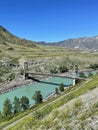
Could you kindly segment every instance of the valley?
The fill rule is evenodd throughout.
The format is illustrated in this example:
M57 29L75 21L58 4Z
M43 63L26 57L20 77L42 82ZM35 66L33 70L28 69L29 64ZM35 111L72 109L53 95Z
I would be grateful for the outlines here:
M1 26L0 27L0 92L3 96L4 91L6 95L8 94L7 98L12 97L10 91L11 89L15 89L18 91L17 95L20 95L19 98L22 96L26 96L22 89L22 92L20 86L23 86L24 90L26 85L33 85L37 88L42 87L47 85L40 84L35 86L35 83L32 79L24 79L24 63L28 61L29 68L28 66L28 71L32 73L40 73L44 74L45 73L52 74L65 75L66 73L75 72L75 65L78 65L78 71L91 69L98 70L98 52L96 48L90 49L83 49L73 47L49 45L45 45L32 41L30 41L16 37ZM70 87L66 88L63 92L58 93L60 94L55 94L50 98L41 104L36 105L29 108L29 107L25 110L15 114L14 115L12 111L12 120L9 114L7 118L0 112L0 129L6 130L7 129L11 130L16 130L22 128L22 130L26 130L31 128L33 130L39 130L43 129L45 130L49 129L54 130L59 130L61 129L68 130L68 128L72 129L73 124L74 126L74 130L78 129L83 130L87 128L94 128L94 130L97 130L97 113L98 107L97 96L95 97L97 91L98 83L98 74L94 75L90 75L85 81L80 82L74 86L72 86L72 81L69 85ZM55 78L55 82L51 83L53 79L49 76L35 75L31 75L36 81L41 80L45 80L44 83L46 83L46 79L49 88L42 92L45 98L50 93L55 92L55 88L60 86L62 81L66 87L67 80L63 80L59 78ZM27 92L28 96L32 97L36 89L35 90L30 90L26 88L25 92ZM95 126L89 126L89 119L92 124L95 123ZM52 89L50 84L54 85ZM12 91L12 95L16 95ZM86 112L86 115L81 114ZM51 89L49 93L47 92ZM50 85L48 82L49 79ZM90 96L90 99L87 98ZM72 106L72 109L69 107ZM92 119L94 118L94 122ZM94 112L94 116L93 115Z

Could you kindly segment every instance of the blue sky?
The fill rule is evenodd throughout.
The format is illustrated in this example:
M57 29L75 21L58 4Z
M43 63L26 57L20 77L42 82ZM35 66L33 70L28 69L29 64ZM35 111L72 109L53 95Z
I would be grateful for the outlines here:
M0 25L4 26L5 28L15 35L19 37L35 41L45 41L47 42L60 41L71 38L75 38L89 36L87 37L98 35L98 0L0 0Z

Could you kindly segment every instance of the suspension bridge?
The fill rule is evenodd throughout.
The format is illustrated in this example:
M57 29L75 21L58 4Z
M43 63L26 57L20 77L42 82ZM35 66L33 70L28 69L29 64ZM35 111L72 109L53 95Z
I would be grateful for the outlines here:
M73 87L76 83L76 81L85 80L87 79L83 78L82 78L76 75L78 75L78 67L76 64L75 69L75 75L67 75L55 74L43 73L39 73L29 72L28 69L28 62L25 62L24 65L24 79L26 80L29 76L30 75L33 77L36 75L40 76L39 75L51 77L58 77L63 78L72 79L73 81Z

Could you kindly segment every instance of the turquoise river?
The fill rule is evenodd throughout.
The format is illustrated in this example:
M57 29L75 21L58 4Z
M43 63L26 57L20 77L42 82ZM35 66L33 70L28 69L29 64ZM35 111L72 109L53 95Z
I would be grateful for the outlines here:
M31 105L35 104L34 103L34 100L32 100L32 97L36 91L41 91L41 93L43 96L43 98L45 98L51 94L51 93L55 92L55 88L60 86L61 83L63 83L66 87L72 85L73 80L71 79L64 78L54 77L55 78L50 78L43 80L42 81L42 82L33 83L29 85L26 85L16 89L12 90L11 91L0 95L0 109L2 112L3 104L6 98L8 98L12 101L10 102L13 102L15 96L18 96L16 97L21 98L23 96L27 96L29 98L30 104Z
M43 82L39 82L33 83L29 85L22 86L19 88L12 90L11 91L0 95L0 109L2 112L3 106L3 104L6 98L8 98L12 101L10 102L13 102L15 96L19 97L17 98L22 98L20 97L25 96L29 98L30 104L30 105L34 105L34 100L32 100L32 97L36 91L41 91L41 93L43 96L43 98L46 98L51 94L55 92L55 88L58 88L62 82L65 86L65 87L70 86L72 85L73 81L72 79L64 78L56 77L52 77L54 78L50 78L43 80L41 81ZM95 75L97 73L94 71L91 72ZM86 76L89 74L85 73Z

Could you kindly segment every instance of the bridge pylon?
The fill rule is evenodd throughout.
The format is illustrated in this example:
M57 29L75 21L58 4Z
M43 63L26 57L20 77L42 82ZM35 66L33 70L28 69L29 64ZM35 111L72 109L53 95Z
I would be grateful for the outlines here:
M27 78L27 74L28 66L28 62L24 62L24 69L23 67L24 71L24 74L23 77L25 81Z
M78 69L79 71L78 66L76 63L74 70L75 70L76 77L77 75L78 77L79 72Z

